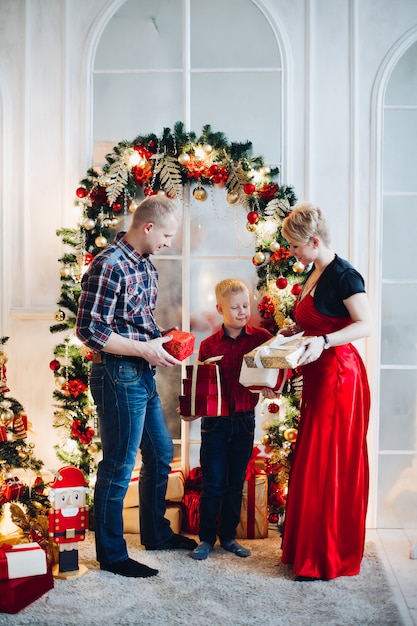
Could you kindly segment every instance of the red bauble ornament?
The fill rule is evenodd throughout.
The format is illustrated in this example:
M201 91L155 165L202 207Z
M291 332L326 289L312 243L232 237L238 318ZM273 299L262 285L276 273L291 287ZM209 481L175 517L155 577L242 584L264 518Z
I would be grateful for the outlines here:
M274 524L276 524L277 523L279 518L277 514L275 513L271 513L268 518L269 523Z
M259 220L259 214L255 211L249 211L247 215L247 219L250 224L256 224Z
M148 197L151 196L155 195L155 191L149 186L144 189L144 195Z
M276 280L276 285L278 289L284 289L287 287L288 283L287 279L286 278L281 276L281 277Z
M49 366L52 371L56 371L60 366L60 362L57 360L55 359L50 362Z
M76 191L76 195L77 197L82 199L83 198L87 195L88 192L87 192L86 188L82 187L78 187Z
M297 296L298 295L299 295L302 290L302 286L301 285L296 283L296 284L293 285L291 291L292 294Z
M112 206L112 210L117 213L121 211L122 209L122 204L119 202L114 202Z
M272 414L276 414L278 411L279 413L279 406L277 403L273 402L271 402L268 406L268 411Z
M84 258L84 263L85 265L89 265L93 259L94 258L92 253L90 253L86 252Z
M255 191L255 185L252 183L246 183L243 188L244 192L248 195L252 195Z

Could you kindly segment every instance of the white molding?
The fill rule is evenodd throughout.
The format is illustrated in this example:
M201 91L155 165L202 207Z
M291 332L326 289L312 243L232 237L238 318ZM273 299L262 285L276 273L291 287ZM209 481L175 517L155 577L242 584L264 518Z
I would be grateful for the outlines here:
M371 476L371 493L378 494L379 420L381 337L381 294L382 272L382 224L383 190L382 178L383 172L383 152L384 100L387 85L393 69L406 50L417 41L417 25L405 33L391 48L385 56L376 75L371 96L370 165L369 177L370 181L369 214L369 290L370 301L374 304L373 317L375 321L373 334L368 341L369 351L369 366L370 378L373 382L371 390L372 400L372 416L369 436L370 444L370 457L371 465L374 469ZM371 527L376 527L376 506L369 513Z
M10 190L11 172L10 173L11 135L11 100L9 92L6 90L4 80L0 73L0 145L1 155L0 162L1 166L0 171L0 286L0 336L5 336L10 334L9 325L9 314L11 302L10 259L11 223L11 211L7 209L12 206Z

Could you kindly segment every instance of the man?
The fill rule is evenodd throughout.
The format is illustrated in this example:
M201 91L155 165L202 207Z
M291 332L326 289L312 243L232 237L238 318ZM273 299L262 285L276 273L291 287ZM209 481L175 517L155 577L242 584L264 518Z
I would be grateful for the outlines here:
M165 196L154 195L143 200L134 214L131 225L126 233L118 233L114 242L94 258L82 280L82 291L77 319L77 336L96 353L93 359L90 387L97 408L104 459L99 464L94 500L96 544L97 556L101 569L129 577L146 577L156 575L158 571L130 559L123 536L122 507L139 447L143 456L139 482L141 541L147 550L174 549L193 549L197 545L195 541L173 533L164 515L167 480L173 455L173 443L166 424L154 379L155 367L172 367L181 363L165 350L163 345L173 337L167 335L163 337L154 317L158 286L158 274L149 257L170 245L180 223L176 205Z

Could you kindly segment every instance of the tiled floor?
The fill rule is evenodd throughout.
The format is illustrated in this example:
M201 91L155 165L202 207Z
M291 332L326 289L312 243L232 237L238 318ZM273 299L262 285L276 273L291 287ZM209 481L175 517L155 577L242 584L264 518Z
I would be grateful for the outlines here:
M405 626L417 626L417 558L410 559L410 551L417 542L417 529L367 529L367 539L374 542L377 547L382 561L386 569L389 580L404 621ZM417 557L417 549L415 555Z

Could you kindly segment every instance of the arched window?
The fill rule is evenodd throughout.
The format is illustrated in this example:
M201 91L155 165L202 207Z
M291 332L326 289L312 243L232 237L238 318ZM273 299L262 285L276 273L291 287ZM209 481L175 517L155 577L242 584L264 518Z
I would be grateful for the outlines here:
M417 41L406 50L393 69L386 88L383 112L382 235L381 320L380 377L379 412L380 416L379 443L378 527L410 527L414 525L417 506L417 275L415 255L417 236Z
M148 0L127 0L108 22L99 40L94 61L93 90L94 162L99 167L106 153L121 140L151 133L160 135L165 127L173 128L176 121L183 121L186 128L199 135L204 125L210 124L213 130L223 132L230 142L252 141L255 154L261 154L269 165L282 167L283 149L283 76L279 42L267 18L258 5L250 0ZM219 280L231 276L243 279L254 292L255 273L251 260L253 253L253 239L246 229L246 217L243 207L228 205L222 190L217 190L204 202L195 201L192 195L184 201L182 230L170 252L153 258L160 274L160 289L158 301L158 319L162 325L177 327L197 333L197 344L220 324L220 318L215 311L214 287ZM183 444L181 452L184 465L188 465L188 455L191 448L192 466L198 463L199 421L181 426L176 410L183 372L160 369L158 384L171 432L177 445ZM177 446L176 457L181 454Z

